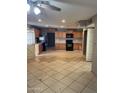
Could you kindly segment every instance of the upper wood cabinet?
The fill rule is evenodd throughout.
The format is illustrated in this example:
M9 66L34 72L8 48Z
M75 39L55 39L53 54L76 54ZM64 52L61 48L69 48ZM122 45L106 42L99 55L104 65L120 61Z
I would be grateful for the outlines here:
M64 32L55 32L55 37L58 38L66 38L66 33Z
M82 32L73 32L74 36L74 38L82 38Z
M37 29L34 29L35 35L35 37L39 37L41 33L41 31Z

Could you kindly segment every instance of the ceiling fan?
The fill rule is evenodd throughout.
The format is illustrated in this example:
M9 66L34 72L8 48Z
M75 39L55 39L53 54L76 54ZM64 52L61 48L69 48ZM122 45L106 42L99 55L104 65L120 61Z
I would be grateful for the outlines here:
M50 1L46 0L27 0L27 3L29 7L32 6L32 7L36 7L38 12L38 8L39 10L39 11L46 8L56 11L60 12L61 10L61 8L55 6L50 4Z

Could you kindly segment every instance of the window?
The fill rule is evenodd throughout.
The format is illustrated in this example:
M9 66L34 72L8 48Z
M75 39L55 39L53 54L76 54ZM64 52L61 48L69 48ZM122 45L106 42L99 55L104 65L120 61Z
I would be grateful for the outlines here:
M35 44L35 35L33 31L28 30L27 35L27 45L30 45Z

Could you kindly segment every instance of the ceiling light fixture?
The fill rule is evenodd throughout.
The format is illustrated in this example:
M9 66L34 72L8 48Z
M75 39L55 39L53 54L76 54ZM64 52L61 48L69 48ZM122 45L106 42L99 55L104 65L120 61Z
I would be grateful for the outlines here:
M27 4L27 12L31 11L30 10L30 6L31 5Z
M67 21L64 19L60 22L65 23Z
M42 20L40 19L38 19L38 22L42 22Z
M34 13L37 15L41 13L40 9L38 7L34 7Z

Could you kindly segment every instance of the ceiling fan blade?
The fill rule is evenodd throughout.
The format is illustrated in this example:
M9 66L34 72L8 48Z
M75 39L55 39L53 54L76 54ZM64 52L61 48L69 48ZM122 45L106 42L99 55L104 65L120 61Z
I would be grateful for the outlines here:
M41 6L37 6L45 9L46 8L56 11L61 11L61 8L59 8L49 4L50 5L46 4L42 4Z
M48 4L48 8L49 8L56 11L61 11L61 8L55 7L57 6L49 5Z
M50 9L57 11L61 11L61 8L57 7L53 5L51 5L49 1L40 1L39 4L40 2L41 6L44 6Z
M49 1L39 0L40 1L36 0L27 0L28 2L29 3L33 5L34 6L36 6L44 8L48 8L52 10L59 11L61 11L61 8L55 6L50 4ZM38 6L38 4L39 4L39 5Z

